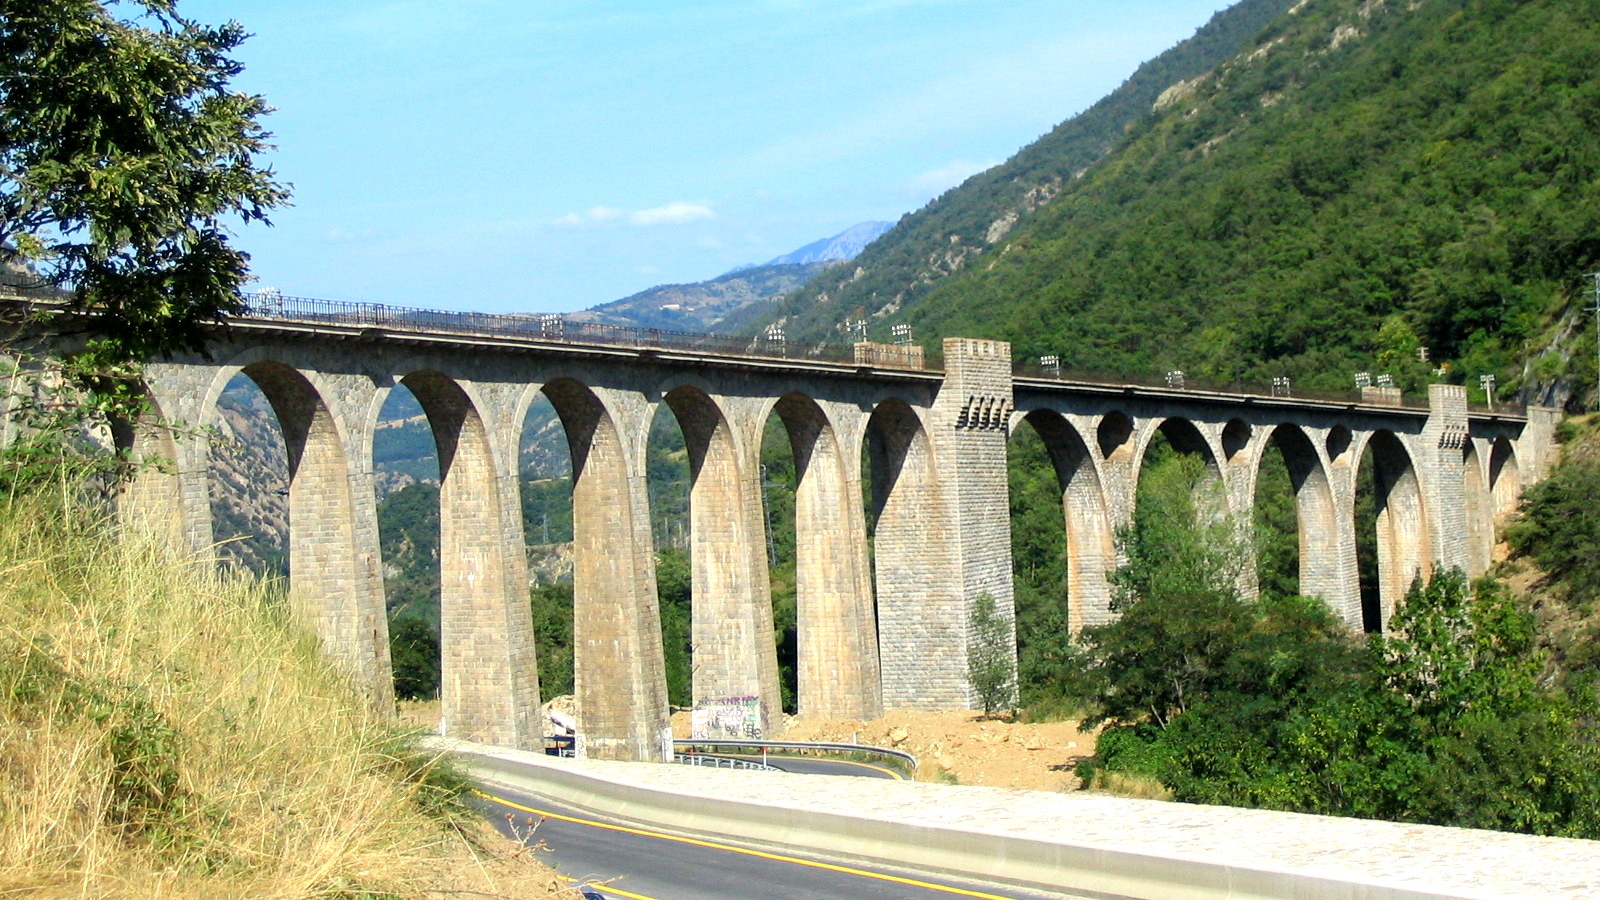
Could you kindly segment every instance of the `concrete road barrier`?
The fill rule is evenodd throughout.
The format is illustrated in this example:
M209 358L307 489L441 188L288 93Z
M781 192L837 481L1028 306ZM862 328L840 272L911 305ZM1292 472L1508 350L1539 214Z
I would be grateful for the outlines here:
M1250 898L1296 898L1300 900L1420 900L1600 896L1600 881L1590 887L1551 869L1553 847L1590 872L1600 872L1600 843L1224 808L1123 800L1134 819L1150 822L1149 831L1171 830L1172 823L1151 820L1185 816L1200 830L1220 810L1226 820L1258 830L1258 848L1219 826L1215 853L1195 852L1206 835L1183 833L1184 846L1168 841L1106 841L1103 834L1078 840L1058 834L1019 834L1004 805L976 815L976 825L959 825L917 813L919 805L944 812L961 797L991 803L996 796L1040 793L849 779L825 781L781 773L674 773L680 767L565 760L483 746L452 743L449 748L483 781L546 795L591 811L676 832L938 872L999 883L1103 897L1199 900ZM1485 868L1476 840L1451 837L1476 836L1487 847L1511 846L1509 859L1528 856L1530 882L1493 861ZM1298 830L1313 846L1321 834L1331 842L1326 856L1299 846L1312 865L1283 865L1281 847ZM1394 839L1401 832L1438 849L1437 858L1425 859ZM1119 798L1045 795L1041 800L1088 801L1096 809L1116 809ZM861 813L868 797L900 812L889 817ZM1373 866L1348 864L1352 847L1373 857ZM1477 866L1453 864L1452 852L1473 854ZM1549 878L1532 878L1535 866ZM1485 882L1484 870L1498 877Z

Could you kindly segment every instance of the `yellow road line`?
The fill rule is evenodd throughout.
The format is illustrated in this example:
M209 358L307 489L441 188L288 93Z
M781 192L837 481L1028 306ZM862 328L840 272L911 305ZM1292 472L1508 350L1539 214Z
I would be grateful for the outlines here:
M750 849L709 841L584 819L530 807L479 791L474 791L478 796L517 810L545 817L598 828L696 846L882 881L923 888L939 892L982 900L1014 900L1004 896L927 882L915 879L868 871L840 865Z
M604 883L597 884L593 882L572 878L565 876L559 876L569 884L586 884L595 890L610 894L614 894L632 900L660 900L653 897L623 890Z

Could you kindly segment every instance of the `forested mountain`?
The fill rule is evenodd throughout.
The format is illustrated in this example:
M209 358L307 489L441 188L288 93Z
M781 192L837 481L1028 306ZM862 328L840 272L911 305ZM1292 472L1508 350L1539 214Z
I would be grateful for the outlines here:
M1205 74L1240 50L1295 0L1243 0L1216 15L1192 37L1140 66L1118 89L1032 143L1004 163L972 177L915 213L903 217L890 233L862 251L855 265L821 275L788 299L786 311L818 332L850 315L887 315L904 305L912 305L938 281L982 256L1122 141L1126 130L1145 117L1166 91ZM813 304L824 308L815 315L805 314Z
M1600 263L1600 80L1600 7L1586 0L1304 0L1263 28L1238 20L1246 46L1205 72L1175 77L1112 150L1008 231L972 237L1010 203L993 200L997 174L970 182L903 224L860 258L850 285L825 275L785 302L789 334L820 337L846 316L913 324L919 340L957 333L1011 340L1019 360L1055 352L1065 367L1131 374L1179 369L1224 383L1286 375L1309 387L1347 387L1351 375L1421 347L1457 381L1493 371L1503 388L1556 383L1555 402L1595 381L1593 337L1578 327L1580 276ZM1079 128L1077 118L1006 165L1010 166ZM934 273L922 248L943 246L950 263ZM1247 3L1236 7L1224 16L1264 11ZM1428 369L1396 375L1420 381Z

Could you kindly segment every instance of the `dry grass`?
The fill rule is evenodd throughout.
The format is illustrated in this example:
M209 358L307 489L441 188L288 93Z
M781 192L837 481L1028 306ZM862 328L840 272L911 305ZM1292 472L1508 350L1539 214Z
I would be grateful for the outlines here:
M0 500L0 896L145 897L307 897L552 896L559 884L551 873L480 829L424 769L394 725L368 713L266 587L163 552L153 539L110 540L106 525L63 514L49 503Z
M1153 778L1114 772L1101 769L1096 771L1092 783L1086 787L1092 791L1106 793L1123 797L1171 801L1173 797L1172 791Z

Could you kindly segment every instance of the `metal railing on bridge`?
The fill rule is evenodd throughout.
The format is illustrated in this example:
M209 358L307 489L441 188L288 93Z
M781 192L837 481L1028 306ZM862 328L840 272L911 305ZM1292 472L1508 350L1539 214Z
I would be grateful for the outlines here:
M245 294L246 307L236 318L257 321L331 325L423 333L516 338L580 345L672 350L726 356L825 362L937 372L943 368L939 354L881 353L889 345L786 341L779 330L752 337L685 332L580 321L564 314L485 313L393 306L382 304L290 296L271 290ZM1290 386L1287 378L1278 378L1270 385L1215 382L1181 373L1112 375L1102 371L1077 370L1031 361L1013 362L1013 375L1071 383L1212 392L1221 394L1362 404L1361 391L1332 391ZM50 286L0 285L0 294L49 306L69 302L68 295ZM1525 416L1526 405L1517 401L1469 402L1470 411ZM1428 409L1427 397L1414 393L1380 404L1410 409Z
M1125 386L1297 400L1323 401L1348 404L1363 403L1424 411L1429 408L1426 393L1397 394L1390 403L1365 401L1360 390L1329 390L1291 385L1288 378L1276 378L1268 385L1238 381L1229 382L1196 377L1180 372L1171 372L1161 375L1142 373L1112 375L1105 372L1065 368L1057 364L1048 365L1031 361L1021 361L1013 363L1013 374L1017 376L1108 386ZM1497 400L1492 404L1473 399L1468 405L1471 412L1489 412L1521 416L1526 414L1526 405L1520 402Z
M388 306L383 304L326 300L263 292L246 295L247 308L238 318L257 321L276 321L417 332L517 338L580 345L614 346L635 349L661 349L722 355L842 363L856 363L859 357L853 345L824 342L791 342L772 334L750 337L684 332L581 321L564 314L514 314L469 312ZM898 358L873 359L874 368L930 369Z

